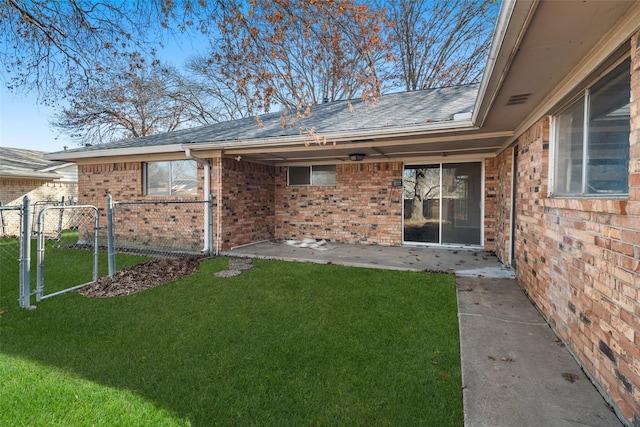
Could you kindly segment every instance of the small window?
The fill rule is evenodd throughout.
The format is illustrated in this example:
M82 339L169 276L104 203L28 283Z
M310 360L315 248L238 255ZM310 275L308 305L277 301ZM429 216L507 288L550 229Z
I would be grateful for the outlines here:
M336 169L335 165L322 165L319 166L289 167L289 185L294 186L302 186L306 185L321 186L336 186Z
M197 168L195 162L188 160L174 161L150 162L145 164L145 195L150 196L195 196L197 193Z
M626 195L628 191L628 174L630 123L630 60L627 59L586 91L583 95L555 118L555 154L553 194L560 195L600 196L605 195Z

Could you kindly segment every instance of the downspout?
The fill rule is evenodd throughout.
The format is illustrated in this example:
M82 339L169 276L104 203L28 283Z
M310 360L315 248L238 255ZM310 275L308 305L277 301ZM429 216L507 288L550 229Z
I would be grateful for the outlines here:
M223 192L222 183L222 166L222 155L218 159L217 176L217 207L216 218L217 222L216 226L216 240L215 255L219 255L221 249L222 235L222 190Z
M201 252L208 254L212 253L211 230L212 226L211 209L211 187L210 166L210 162L208 161L193 155L190 148L185 148L185 155L188 159L193 160L204 166L204 192L206 204L205 203L204 218L204 246Z

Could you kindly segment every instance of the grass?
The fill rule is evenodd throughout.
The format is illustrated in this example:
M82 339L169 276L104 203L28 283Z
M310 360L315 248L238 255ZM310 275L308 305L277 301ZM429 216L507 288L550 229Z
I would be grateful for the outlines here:
M7 306L0 318L0 425L105 425L186 425L197 426L230 425L409 425L462 426L462 395L454 277L444 275L255 260L255 268L236 277L218 279L212 274L227 267L225 257L204 261L199 273L170 284L127 297L88 300L74 292L42 301L34 312Z

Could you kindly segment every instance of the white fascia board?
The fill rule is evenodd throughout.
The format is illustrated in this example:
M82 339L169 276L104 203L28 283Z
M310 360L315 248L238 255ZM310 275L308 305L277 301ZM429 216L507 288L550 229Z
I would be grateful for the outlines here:
M55 171L59 169L63 169L63 168L71 166L75 166L75 163L71 162L66 162L61 164L41 169L40 172L50 172Z
M47 160L57 160L61 161L74 162L75 160L100 157L124 156L137 155L170 153L174 152L179 153L183 153L184 151L180 144L171 144L169 145L150 146L118 148L112 149L104 149L83 151L71 152L65 152L65 151L46 154L44 157Z
M540 0L504 0L499 14L490 48L473 111L472 122L477 126L481 127L492 106L512 63L525 32L538 5ZM519 29L516 35L512 35L507 39L508 30L511 25L518 25ZM515 8L528 8L524 14L518 12L518 22L513 22ZM496 68L500 62L499 68Z
M44 180L49 181L53 180L57 180L62 177L56 173L52 172L27 172L29 171L21 172L13 172L9 171L0 173L0 178L17 179L25 179Z

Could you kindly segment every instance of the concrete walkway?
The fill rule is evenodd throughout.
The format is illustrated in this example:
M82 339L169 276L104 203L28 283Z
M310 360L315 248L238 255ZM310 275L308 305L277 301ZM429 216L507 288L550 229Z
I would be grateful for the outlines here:
M458 276L457 281L465 427L550 426L557 427L596 426L609 427L622 425L574 359L526 296L515 279L478 278Z
M528 299L516 281L512 270L502 265L494 255L477 250L448 249L425 247L390 247L349 245L332 243L317 249L296 247L277 242L265 242L231 250L222 255L303 262L326 263L351 266L417 271L438 271L456 273L460 333L461 359L465 427L550 426L556 427L597 426L609 427L622 425L573 358Z

